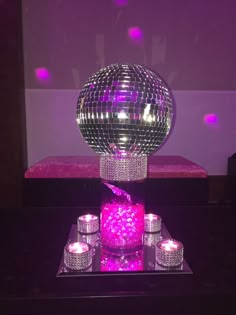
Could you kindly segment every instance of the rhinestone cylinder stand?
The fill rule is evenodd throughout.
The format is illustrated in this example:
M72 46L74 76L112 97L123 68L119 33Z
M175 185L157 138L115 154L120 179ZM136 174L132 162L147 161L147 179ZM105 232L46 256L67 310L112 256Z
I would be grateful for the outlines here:
M78 232L85 234L87 234L96 233L99 229L99 220L98 216L93 215L89 214L88 214L78 217L77 222L77 226Z
M103 179L111 181L133 181L142 180L147 177L147 156L143 155L139 156L126 156L104 155L100 155L100 175Z
M67 244L64 248L64 263L67 268L73 270L84 270L91 266L92 262L92 248L89 244L81 242L74 242L76 243L71 243Z
M163 239L156 244L156 262L160 265L164 267L175 267L181 265L183 261L183 256L184 248L182 243L178 241L171 239Z

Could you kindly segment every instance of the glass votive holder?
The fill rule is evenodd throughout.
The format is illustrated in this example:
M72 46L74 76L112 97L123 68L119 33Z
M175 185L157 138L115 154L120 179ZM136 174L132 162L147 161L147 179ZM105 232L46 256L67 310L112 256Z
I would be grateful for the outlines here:
M77 223L77 228L78 232L82 233L87 234L95 233L99 231L99 217L95 215L90 214L86 214L79 217L78 216Z
M176 240L172 239L163 239L156 244L156 262L160 265L166 267L175 267L181 265L183 261L183 256L184 248L182 243Z
M92 265L92 249L91 245L83 242L73 242L75 243L70 243L65 246L64 249L64 264L68 269L73 270L82 270L86 269Z
M162 220L160 216L155 214L149 213L147 214L145 214L144 221L144 231L147 233L153 233L160 232L161 230L161 226Z

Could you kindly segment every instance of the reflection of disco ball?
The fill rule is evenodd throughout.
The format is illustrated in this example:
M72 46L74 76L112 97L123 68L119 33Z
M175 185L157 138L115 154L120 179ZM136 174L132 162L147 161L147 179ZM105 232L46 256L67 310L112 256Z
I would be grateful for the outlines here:
M173 96L170 90L162 78L150 70L140 65L128 65L114 64L102 69L93 75L84 86L79 96L77 107L77 121L82 134L88 144L98 153L105 155L113 155L122 157L127 156L146 156L160 147L170 132L173 122L175 108L175 104Z

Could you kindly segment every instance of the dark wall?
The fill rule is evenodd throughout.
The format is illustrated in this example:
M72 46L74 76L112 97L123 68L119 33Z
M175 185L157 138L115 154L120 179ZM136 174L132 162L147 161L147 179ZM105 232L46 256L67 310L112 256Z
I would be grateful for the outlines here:
M21 205L21 192L24 169L26 164L26 143L25 128L24 83L23 60L22 37L21 4L20 0L0 0L0 103L0 136L1 134L0 146L1 150L0 155L0 163L1 167L0 178L0 207L15 207Z

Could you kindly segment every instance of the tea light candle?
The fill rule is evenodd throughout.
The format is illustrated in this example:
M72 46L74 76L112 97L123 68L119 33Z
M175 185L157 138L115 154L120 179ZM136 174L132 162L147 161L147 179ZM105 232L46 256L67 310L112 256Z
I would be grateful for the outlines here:
M163 239L156 244L156 260L159 265L166 267L175 267L180 265L183 261L183 254L184 248L182 243L176 240L172 239Z
M88 244L83 242L73 242L75 243L70 243L65 246L64 249L64 265L68 268L72 270L82 270L88 268L92 263L92 249L91 245Z
M78 232L86 234L95 233L99 230L99 220L98 216L96 216L91 214L85 214L87 215L83 215L79 217L78 216L77 223L77 228Z
M161 229L161 217L155 214L149 213L150 214L145 214L144 221L144 228L145 232L152 233L159 232Z

